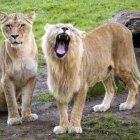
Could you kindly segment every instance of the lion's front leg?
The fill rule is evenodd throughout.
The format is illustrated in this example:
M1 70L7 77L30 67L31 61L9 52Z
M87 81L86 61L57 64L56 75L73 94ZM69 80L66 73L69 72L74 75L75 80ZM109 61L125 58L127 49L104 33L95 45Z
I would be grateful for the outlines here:
M60 120L59 126L56 126L53 131L55 134L62 134L66 132L67 132L69 123L68 118L68 112L67 114L68 107L68 103L60 103L58 100L57 103L57 107L59 112Z
M15 87L13 83L10 79L3 78L2 81L2 85L4 92L6 100L8 111L8 118L7 123L8 125L21 124L22 122L18 112L18 105L16 100Z
M84 106L87 93L87 88L81 88L78 93L74 93L76 94L74 100L74 106L72 112L70 124L68 130L69 133L82 133L81 123L81 119Z
M34 121L38 119L38 115L34 114L31 113L31 101L34 87L35 83L35 78L33 78L29 80L25 87L22 88L22 114L21 112L22 116L22 120L25 121Z

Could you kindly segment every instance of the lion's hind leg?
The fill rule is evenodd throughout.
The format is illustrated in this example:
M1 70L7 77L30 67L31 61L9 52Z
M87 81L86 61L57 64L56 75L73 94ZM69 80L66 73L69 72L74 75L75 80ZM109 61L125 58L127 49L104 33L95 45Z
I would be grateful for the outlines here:
M110 105L112 100L114 96L114 94L117 88L116 87L114 80L114 76L112 75L105 80L103 82L106 92L105 96L101 104L97 105L94 106L93 109L95 112L104 112L110 108Z
M129 92L126 102L120 104L119 109L122 110L132 109L136 103L136 96L138 92L138 85L139 85L137 81L135 79L132 72L128 71L125 69L119 69L117 73L118 73L121 78L126 84L128 86Z

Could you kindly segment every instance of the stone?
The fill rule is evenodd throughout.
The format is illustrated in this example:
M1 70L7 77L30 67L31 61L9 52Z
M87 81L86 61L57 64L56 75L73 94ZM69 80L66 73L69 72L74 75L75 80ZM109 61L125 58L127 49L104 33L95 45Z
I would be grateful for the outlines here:
M128 10L122 10L118 12L109 19L108 22L116 22L121 23L127 27L132 33L133 35L133 43L135 48L140 48L140 11Z

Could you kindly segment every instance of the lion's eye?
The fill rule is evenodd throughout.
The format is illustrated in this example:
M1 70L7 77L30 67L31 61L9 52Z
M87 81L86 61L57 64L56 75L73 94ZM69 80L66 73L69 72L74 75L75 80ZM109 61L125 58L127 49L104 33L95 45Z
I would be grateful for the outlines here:
M13 25L7 24L6 27L11 28L12 26Z
M25 27L25 24L21 24L21 27Z

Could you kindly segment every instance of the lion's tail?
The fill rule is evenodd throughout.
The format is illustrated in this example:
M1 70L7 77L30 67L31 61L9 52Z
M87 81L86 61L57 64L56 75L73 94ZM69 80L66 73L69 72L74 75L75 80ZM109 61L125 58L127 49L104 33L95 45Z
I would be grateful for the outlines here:
M138 66L136 60L135 56L134 54L133 63L132 72L135 80L140 86L140 74Z

